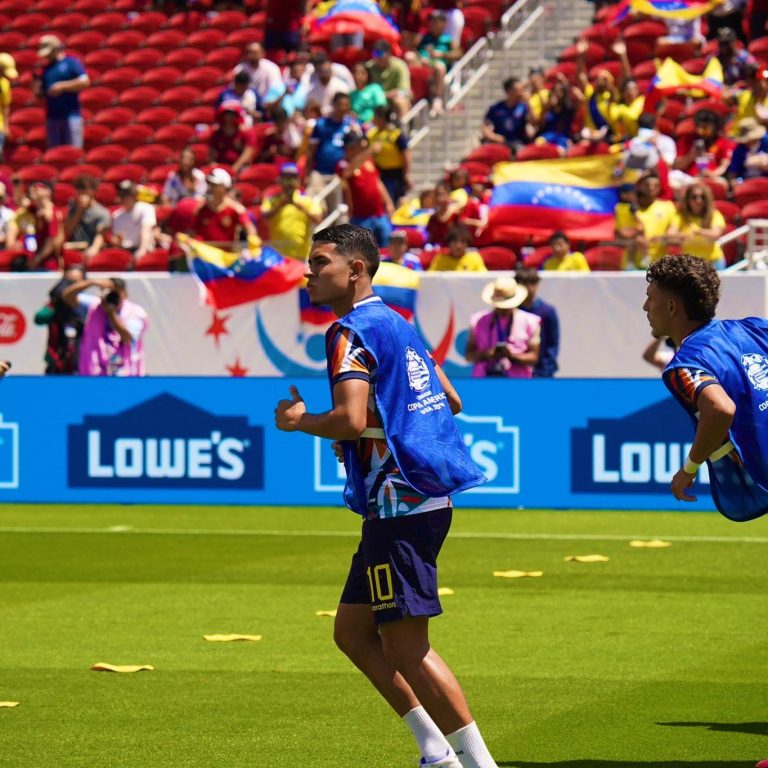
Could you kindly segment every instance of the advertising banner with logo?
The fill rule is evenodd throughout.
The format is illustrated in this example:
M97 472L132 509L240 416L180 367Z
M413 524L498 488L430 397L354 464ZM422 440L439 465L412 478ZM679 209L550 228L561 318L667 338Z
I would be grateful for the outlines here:
M296 433L282 433L273 427L273 410L278 400L289 396L285 379L158 378L138 379L102 379L11 377L0 382L0 502L298 505L340 505L345 476L327 441ZM463 380L457 385L465 407L457 420L471 455L488 482L458 497L457 504L466 507L594 509L712 509L705 467L693 489L700 499L694 504L677 503L669 494L669 482L686 455L693 432L691 422L658 381L616 380ZM295 382L311 411L322 411L331 406L326 381L300 378Z

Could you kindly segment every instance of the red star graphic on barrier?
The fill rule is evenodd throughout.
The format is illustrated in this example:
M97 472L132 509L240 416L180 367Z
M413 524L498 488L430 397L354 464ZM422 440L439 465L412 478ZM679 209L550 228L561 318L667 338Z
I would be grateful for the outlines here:
M225 366L230 373L231 377L245 377L249 369L246 368L242 365L238 356L236 359L234 364Z
M219 348L220 340L220 336L229 334L226 324L230 318L230 315L219 315L214 308L211 323L205 333L205 335L213 336L217 349Z

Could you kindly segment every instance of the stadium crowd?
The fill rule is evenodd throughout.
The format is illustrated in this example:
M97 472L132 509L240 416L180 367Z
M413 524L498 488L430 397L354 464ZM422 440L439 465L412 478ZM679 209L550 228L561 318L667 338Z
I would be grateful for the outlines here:
M768 185L768 35L768 2L729 0L704 17L688 22L629 16L615 20L615 3L598 3L594 22L552 67L511 74L500 86L505 98L489 106L475 148L430 189L414 190L411 176L412 152L403 118L415 102L428 97L433 117L444 111L445 75L471 43L497 26L507 3L434 0L427 6L395 0L380 5L400 32L392 41L370 32L326 35L315 22L325 11L306 0L255 0L237 8L192 4L184 10L145 6L140 0L37 0L31 7L21 0L0 0L0 119L3 156L0 181L0 269L59 269L82 263L91 271L185 269L185 260L173 237L178 231L229 249L257 234L287 256L305 258L313 227L344 200L351 222L371 228L386 255L394 231L393 258L415 269L484 271L524 266L563 270L643 268L666 253L689 252L722 267L739 256L738 240L723 248L717 241L747 218L764 215ZM558 224L556 211L547 235L501 237L491 206L495 163L614 154L618 169L636 173L637 181L621 187L613 242L574 238ZM669 57L690 74L701 75L716 60L724 82L716 96L683 90L649 98L660 61ZM340 178L340 191L319 203L318 194L332 179Z

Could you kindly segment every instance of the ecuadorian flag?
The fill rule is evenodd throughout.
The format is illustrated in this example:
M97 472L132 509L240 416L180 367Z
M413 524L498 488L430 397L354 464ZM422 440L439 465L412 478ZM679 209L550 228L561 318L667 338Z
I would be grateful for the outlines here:
M495 188L491 199L489 228L500 226L510 234L533 235L548 235L559 229L565 230L575 237L581 236L585 239L611 239L613 235L613 222L614 208L618 201L617 187L622 181L613 174L618 158L614 155L594 155L581 157L523 162L509 162L496 164L493 176Z
M653 111L658 100L665 95L680 92L684 92L696 97L707 95L714 98L720 98L722 94L724 76L722 66L716 57L712 57L702 75L694 75L689 73L678 63L671 58L666 58L658 68L656 74L650 84L644 107L645 111Z
M250 241L248 247L239 253L228 252L194 239L179 233L178 238L187 251L190 269L205 290L207 302L219 310L255 301L293 289L302 281L305 269L305 262L284 257L271 247L263 246L257 238Z
M381 262L373 281L373 289L375 294L379 296L385 304L409 321L413 319L415 311L420 279L418 273L401 265L389 262Z
M617 7L613 18L613 22L620 22L631 13L648 15L663 18L686 20L693 20L709 12L721 4L723 0L624 0Z

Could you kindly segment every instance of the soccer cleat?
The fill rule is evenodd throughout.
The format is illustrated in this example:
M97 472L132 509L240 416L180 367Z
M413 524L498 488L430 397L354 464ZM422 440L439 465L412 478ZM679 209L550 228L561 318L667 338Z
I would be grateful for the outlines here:
M417 765L421 768L462 768L462 764L456 756L451 754L448 750L444 756L428 761L423 756Z

